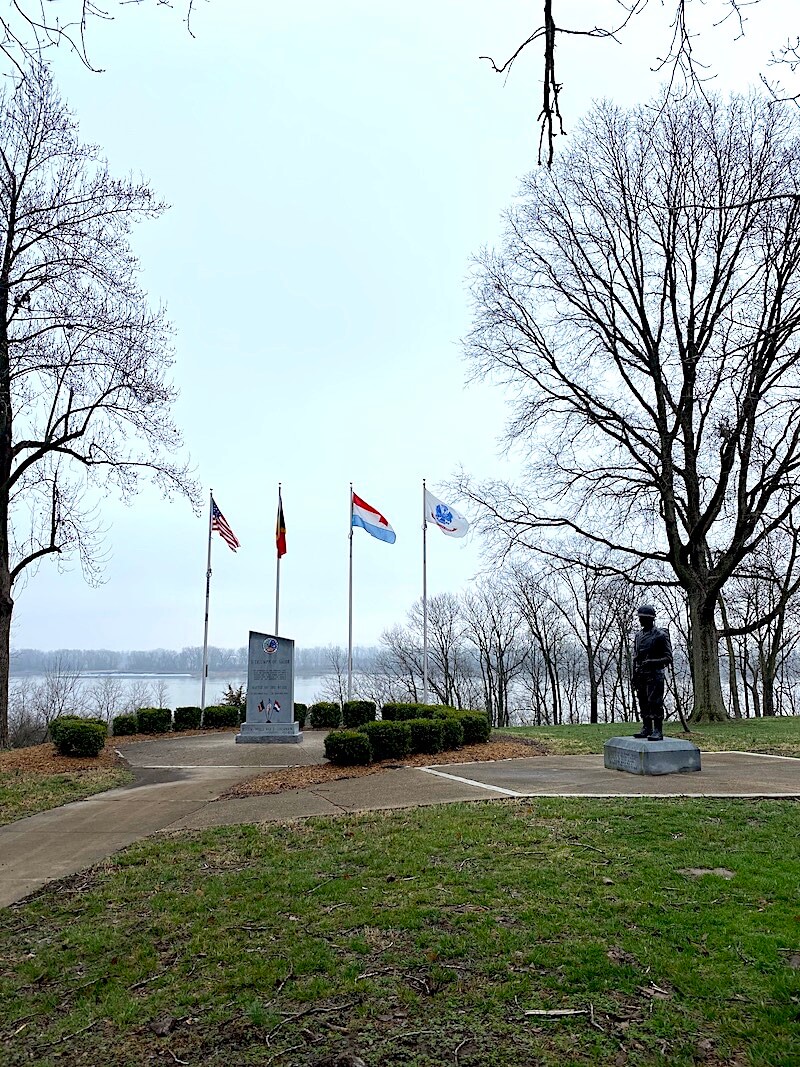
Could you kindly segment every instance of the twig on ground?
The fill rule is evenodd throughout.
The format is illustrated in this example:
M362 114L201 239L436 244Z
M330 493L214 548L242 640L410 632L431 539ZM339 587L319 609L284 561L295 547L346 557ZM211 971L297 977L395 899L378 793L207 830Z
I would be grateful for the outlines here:
M286 1055L289 1053L306 1047L306 1043L304 1042L287 1048L272 1055L266 1062L267 1065L271 1064L277 1059Z
M605 1033L605 1029L596 1022L594 1012L594 1008L591 1002L589 1007L590 1011L590 1024L601 1032Z
M353 1006L357 1002L351 1001L343 1004L330 1007L310 1007L294 1013L286 1012L281 1013L285 1017L270 1030L266 1036L267 1040L280 1028L288 1023L292 1022L312 1014L321 1013L328 1013L344 1011Z
M468 1038L464 1038L454 1050L454 1060L457 1067L459 1063L459 1052L466 1044L470 1043L472 1039Z

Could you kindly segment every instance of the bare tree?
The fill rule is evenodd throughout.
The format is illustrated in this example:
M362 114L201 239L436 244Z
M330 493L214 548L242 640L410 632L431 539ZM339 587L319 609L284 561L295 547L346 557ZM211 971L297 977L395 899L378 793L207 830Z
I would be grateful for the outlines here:
M347 699L347 651L339 646L328 645L326 649L326 656L328 667L328 673L322 686L322 699L334 702L343 707Z
M86 709L94 716L101 718L110 723L114 715L122 712L124 697L124 686L119 678L112 676L104 676L84 685L84 701Z
M17 70L24 73L29 63L38 60L46 49L53 47L68 48L88 69L97 70L90 57L89 42L94 24L114 19L113 10L133 5L172 9L176 6L168 0L118 0L101 6L93 0L10 0L0 14L0 50ZM184 0L183 16L190 34L195 0Z
M776 694L777 680L800 640L800 632L793 621L800 598L800 533L790 516L786 526L772 532L751 555L730 583L730 603L726 608L728 633L751 632L752 636L745 648L745 681L751 685L755 705L761 714L770 717L777 714Z
M522 671L528 652L528 644L522 640L523 628L522 617L505 582L495 579L485 579L464 595L465 638L474 647L478 661L483 688L484 706L494 726L508 726L511 720L509 696L512 684Z
M134 714L141 708L154 706L154 698L153 689L150 683L140 680L133 680L129 682L121 710L129 714Z
M658 5L648 0L597 0L580 4L580 16L574 20L575 5L568 5L562 0L543 0L543 19L502 62L484 55L496 73L507 75L519 58L534 49L541 64L541 100L537 118L539 123L539 161L552 166L556 137L565 133L561 96L564 86L558 74L557 47L578 38L591 38L623 46L627 31L646 10L660 6L663 10L663 34L656 37L652 47L651 68L664 75L670 86L703 94L707 85L715 76L715 71L700 47L701 43L724 42L730 47L746 37L749 22L757 8L766 15L780 11L777 0L662 0ZM800 38L791 34L783 44L777 41L769 65L769 77L763 70L760 75L764 85L776 99L800 100L800 93L793 88L800 65ZM781 79L790 79L788 88Z
M522 441L534 450L523 485L461 483L464 494L485 506L483 522L501 552L523 544L546 552L554 531L571 533L621 555L632 572L647 561L666 568L686 593L691 621L691 661L695 720L724 718L716 615L720 592L739 566L790 513L800 498L800 422L797 418L800 298L800 142L793 110L753 95L745 100L665 99L627 113L606 104L595 107L569 151L548 171L539 171L524 182L520 205L509 213L504 254L484 254L475 274L476 323L466 345L478 375L492 375L516 391L515 417L509 427L509 442Z
M131 225L139 219L157 217L164 209L143 180L113 178L96 149L80 144L76 123L61 101L47 69L40 65L0 97L0 325L0 747L6 744L9 640L15 584L47 555L78 555L89 580L98 574L100 534L94 502L98 493L116 489L124 498L136 493L142 476L150 477L165 494L197 495L184 464L170 459L182 443L169 411L176 394L166 375L172 361L169 334L162 310L152 310L136 282L137 264L128 242Z

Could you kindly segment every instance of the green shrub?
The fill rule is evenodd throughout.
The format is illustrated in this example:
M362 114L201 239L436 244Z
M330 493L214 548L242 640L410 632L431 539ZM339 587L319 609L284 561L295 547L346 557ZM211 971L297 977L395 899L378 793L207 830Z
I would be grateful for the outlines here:
M365 734L369 738L374 760L401 759L411 753L411 733L407 722L381 721L366 723L359 727L359 731Z
M464 731L462 723L457 717L450 715L444 715L440 717L438 715L436 720L441 722L443 733L443 747L446 752L461 747L464 742Z
M444 731L443 720L431 718L420 718L407 721L411 737L412 753L436 753L442 750L444 743Z
M341 709L339 704L331 702L317 702L310 707L309 712L309 722L311 727L316 728L322 728L335 729L341 725Z
M174 730L179 731L194 729L199 729L201 725L202 713L200 707L184 707L176 708L174 712Z
M138 722L136 714L123 713L112 718L112 730L114 736L124 736L135 735L138 731Z
M376 707L375 702L364 700L352 700L344 703L342 712L343 724L345 728L350 729L357 728L366 723L375 721L376 715Z
M52 721L49 728L51 737L59 753L66 756L96 757L104 747L107 735L107 726L102 720L95 718L82 718L78 716L61 716Z
M388 703L383 705L381 713L383 721L405 721L422 718L432 718L438 709L438 705L429 705L414 703Z
M301 730L305 728L305 723L308 712L307 704L295 702L294 707L294 713L295 721L297 721Z
M464 740L465 745L485 742L489 739L491 728L488 716L484 711L465 711L457 713L457 717L463 728Z
M236 726L240 725L241 720L239 707L232 705L213 705L205 708L202 720L202 727L205 729L212 729Z
M325 756L333 763L340 765L361 765L368 764L373 756L369 739L364 732L345 730L331 731L324 740Z
M139 708L137 714L138 732L146 734L160 734L170 732L172 725L172 714L170 709L162 708Z

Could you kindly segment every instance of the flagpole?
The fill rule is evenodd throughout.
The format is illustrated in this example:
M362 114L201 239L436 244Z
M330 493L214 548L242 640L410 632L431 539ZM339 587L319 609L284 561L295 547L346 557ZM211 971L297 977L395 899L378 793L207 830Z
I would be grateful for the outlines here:
M422 526L423 536L423 704L428 704L428 648L427 615L427 557L426 534L427 529L426 498L426 482L423 478L423 522Z
M279 634L279 610L280 588L280 561L281 557L277 545L277 533L276 536L276 554L277 558L276 569L275 615L275 624L274 635L276 638ZM279 481L278 489L279 493L278 512L278 520L280 523L280 518L282 509L281 504L281 484Z
M350 483L350 500L349 504L350 514L349 545L349 589L348 612L349 617L348 628L348 658L347 697L348 703L352 698L352 669L353 651L352 628L353 578L353 492L352 483Z
M201 713L205 710L207 670L208 640L209 612L211 569L211 532L213 490L209 490L209 499L208 539L207 556L206 584L205 607L204 632L202 677L201 688Z

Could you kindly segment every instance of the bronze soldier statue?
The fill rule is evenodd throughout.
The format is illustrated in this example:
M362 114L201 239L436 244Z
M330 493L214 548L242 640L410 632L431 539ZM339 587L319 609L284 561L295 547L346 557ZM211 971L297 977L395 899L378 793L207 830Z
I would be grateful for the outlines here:
M665 668L672 665L673 660L670 636L666 629L655 626L656 610L650 604L642 604L637 612L641 628L635 635L632 669L632 681L639 707L643 728L632 736L652 741L663 741L663 731Z

